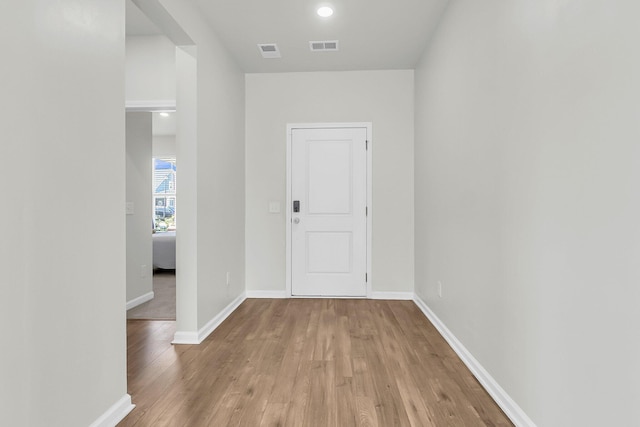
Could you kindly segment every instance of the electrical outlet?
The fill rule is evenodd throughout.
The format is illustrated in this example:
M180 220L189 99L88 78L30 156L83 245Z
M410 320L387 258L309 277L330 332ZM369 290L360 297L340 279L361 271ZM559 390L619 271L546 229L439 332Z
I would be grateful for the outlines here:
M438 295L441 299L442 297L442 288L443 286L441 281L436 282L438 283Z
M226 285L229 286L230 284L230 272L227 272L226 275Z

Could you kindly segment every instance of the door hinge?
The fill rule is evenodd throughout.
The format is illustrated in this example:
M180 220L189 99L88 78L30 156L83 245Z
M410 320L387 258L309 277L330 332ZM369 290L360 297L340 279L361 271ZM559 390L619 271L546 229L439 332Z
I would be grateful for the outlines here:
M365 140L365 145L367 151L368 149L368 140Z
M369 274L365 273L365 282L368 282L368 275Z
M365 215L368 216L368 207L366 207L365 210Z

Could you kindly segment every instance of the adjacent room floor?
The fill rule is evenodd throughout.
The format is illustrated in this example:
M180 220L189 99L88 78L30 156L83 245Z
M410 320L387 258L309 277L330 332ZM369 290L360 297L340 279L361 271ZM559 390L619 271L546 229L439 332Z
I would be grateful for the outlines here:
M154 298L151 300L127 311L127 319L162 320L176 320L176 275L175 270L169 270L155 269L153 275L153 284Z
M512 426L510 422L412 301L396 301L333 299L292 299L268 300L248 299L200 345L170 345L176 322L129 320L128 325L128 388L136 407L119 425L123 426L384 426Z

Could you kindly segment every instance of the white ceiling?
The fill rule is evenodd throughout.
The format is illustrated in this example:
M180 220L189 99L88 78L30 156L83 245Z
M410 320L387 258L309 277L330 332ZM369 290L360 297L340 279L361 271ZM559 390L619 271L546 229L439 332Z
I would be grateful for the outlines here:
M196 3L228 49L236 58L243 70L249 73L272 72L362 70L377 69L410 69L414 67L427 44L448 0L329 0L188 0ZM144 22L144 16L129 0L127 6L127 35L157 34L148 20ZM340 50L336 52L310 52L308 41L339 40ZM263 59L258 49L257 43L276 43L283 57L276 59ZM316 8L330 3L336 12L329 18L321 18L316 15Z

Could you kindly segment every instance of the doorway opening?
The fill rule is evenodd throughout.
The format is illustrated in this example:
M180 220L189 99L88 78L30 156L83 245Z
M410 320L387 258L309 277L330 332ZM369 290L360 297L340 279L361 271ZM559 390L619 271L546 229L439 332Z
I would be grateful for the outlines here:
M163 270L175 272L174 298L176 327L180 330L181 323L191 324L197 314L194 309L193 290L196 286L197 266L189 255L196 240L196 230L189 226L197 208L194 195L195 173L192 167L196 141L197 91L197 53L195 43L176 20L169 8L159 2L142 0L126 0L126 111L152 113L154 120L153 151L148 157L149 173L144 175L149 180L145 190L148 197L148 214L145 218L145 235L151 248L152 235L163 233L162 240L167 239L168 233L175 233L171 242L159 242L168 245L176 260L169 264L163 263ZM181 178L182 188L178 195L176 179L171 182L171 176L165 183L167 187L174 186L175 195L169 193L161 195L152 190L152 158L167 162L170 168L182 168ZM183 219L183 226L178 237L178 217ZM167 123L171 123L172 132L166 132ZM157 262L149 260L149 267Z
M128 250L134 250L133 254L127 253L128 270L134 271L127 277L127 292L145 292L148 297L127 306L127 319L146 320L176 320L176 235L178 218L177 201L176 132L175 121L176 111L127 113L127 201L137 198L140 212L133 212L142 218L127 217L127 240ZM143 264L149 264L152 270L149 278L135 276L137 267L135 263L144 257L151 258ZM130 128L138 123L147 121L151 118L151 133L133 132ZM148 227L151 218L152 226L150 233Z

